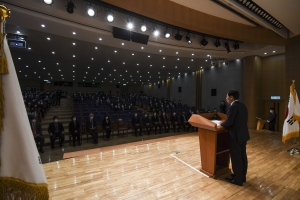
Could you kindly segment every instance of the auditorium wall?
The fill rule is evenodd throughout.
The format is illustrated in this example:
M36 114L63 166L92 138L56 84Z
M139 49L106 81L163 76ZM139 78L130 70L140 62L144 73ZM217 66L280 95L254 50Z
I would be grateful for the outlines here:
M240 59L229 61L229 65L220 67L213 67L204 69L202 75L202 108L211 110L215 108L219 111L219 106L222 100L225 100L226 92L230 89L234 89L240 91L240 100L242 101L242 90L241 67L241 63ZM216 89L216 96L212 96L212 89Z

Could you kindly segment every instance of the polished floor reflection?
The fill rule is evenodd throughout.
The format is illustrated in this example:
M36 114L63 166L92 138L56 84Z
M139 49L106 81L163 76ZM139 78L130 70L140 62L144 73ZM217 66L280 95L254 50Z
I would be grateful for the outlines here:
M187 134L115 146L96 149L83 152L77 152L80 156L44 164L51 199L131 199L227 199L300 199L300 156L291 156L285 151L293 146L292 141L288 141L285 145L281 143L281 136L277 133L272 133L268 131L251 131L251 139L248 144L247 150L249 162L247 181L243 187L232 185L224 181L225 175L217 179L208 178L192 168L200 169L200 161L199 142L197 133ZM75 153L66 157L77 156Z

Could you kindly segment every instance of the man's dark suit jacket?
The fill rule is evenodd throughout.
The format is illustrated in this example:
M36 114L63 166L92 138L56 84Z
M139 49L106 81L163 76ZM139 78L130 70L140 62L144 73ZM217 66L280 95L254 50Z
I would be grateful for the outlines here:
M275 124L276 122L276 113L274 112L275 113L270 113L269 117L268 118L269 123Z
M36 135L42 135L42 128L40 123L38 122L35 123L36 129ZM31 125L32 128L33 123L31 122L30 126Z
M111 127L111 122L109 118L107 122L106 119L103 119L102 126L103 129L107 129L105 128L109 126L110 129Z
M149 123L150 125L151 121L149 117L149 116L145 117L143 117L142 121L144 126L145 125L148 123Z
M49 125L48 129L48 133L50 133L54 134L55 132L55 128L56 130L55 126L55 122L51 122ZM61 122L57 122L58 126L58 130L60 134L61 133L64 132L64 128Z
M156 123L159 122L159 116L158 115L154 116L154 114L151 119L153 124L156 122Z
M90 119L86 121L86 126L87 130L91 130L89 129L92 128L91 119L90 121ZM95 119L92 120L93 122L93 126L95 129L93 130L97 130L97 123Z
M177 115L174 116L173 114L171 117L171 122L172 124L176 122L179 122L178 119Z
M165 118L162 114L160 118L161 118L161 123L164 124L168 123L168 118L165 114Z
M80 125L78 121L76 120L74 125L74 121L71 121L69 124L69 131L71 134L75 132L76 129L78 133L79 131L80 133ZM76 123L76 127L75 125Z
M133 116L132 121L132 125L135 126L136 124L140 124L140 120L138 116L137 117Z
M247 109L245 105L238 101L234 101L231 106L230 105L228 110L227 117L227 118L225 122L221 123L221 126L226 127L232 139L236 140L240 145L244 142L248 141L250 138L248 129L247 125L248 117L248 113Z
M181 123L187 122L189 118L188 119L187 115L182 116L184 115L181 115L180 118ZM185 116L185 120L184 121L184 116Z

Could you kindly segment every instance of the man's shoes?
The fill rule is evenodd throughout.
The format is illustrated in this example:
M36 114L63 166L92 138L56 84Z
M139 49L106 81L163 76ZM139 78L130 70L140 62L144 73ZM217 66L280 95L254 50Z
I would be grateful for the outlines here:
M243 182L246 182L246 177L244 177L243 180ZM235 177L235 175L233 174L231 174L231 177Z
M232 178L225 178L226 181L232 184L234 184L239 186L243 186L243 183L239 183L237 182Z
M44 153L43 149L39 149L40 154L41 153Z

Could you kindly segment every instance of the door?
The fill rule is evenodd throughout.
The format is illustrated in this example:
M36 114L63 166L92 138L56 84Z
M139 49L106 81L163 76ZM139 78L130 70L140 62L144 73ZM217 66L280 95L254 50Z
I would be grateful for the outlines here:
M275 113L277 114L275 127L275 131L280 132L282 132L284 120L285 118L286 105L287 106L284 100L265 100L264 103L264 107L262 119L267 119L269 115L270 108L274 108L275 109ZM268 129L268 125L266 124L264 128L267 129Z

